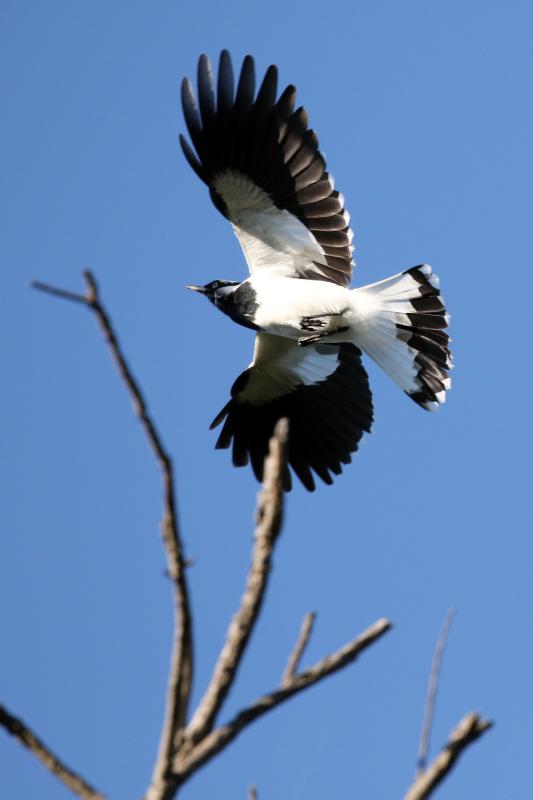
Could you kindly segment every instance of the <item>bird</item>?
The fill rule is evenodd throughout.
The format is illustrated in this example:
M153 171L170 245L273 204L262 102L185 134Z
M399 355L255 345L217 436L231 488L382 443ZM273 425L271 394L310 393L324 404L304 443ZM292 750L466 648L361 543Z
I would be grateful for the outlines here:
M451 355L447 330L449 320L435 275L427 263L412 267L378 282L350 289L353 267L353 237L343 195L336 190L305 108L296 106L296 88L291 84L278 94L278 68L269 65L256 93L255 62L247 55L235 80L230 53L221 51L216 79L208 56L199 56L196 95L191 80L185 77L180 88L183 113L190 140L179 135L184 156L196 175L207 185L213 205L229 220L240 244L250 272L246 280L214 280L204 286L188 284L236 323L256 332L252 362L233 383L230 399L211 423L211 429L223 425L215 448L232 448L232 463L239 468L249 463L260 482L271 436L278 419L288 418L290 432L282 483L287 492L292 486L291 469L307 490L314 491L316 476L329 485L350 461L364 434L371 431L374 413L368 377L361 354L369 355L420 407L434 412L445 400L450 384Z

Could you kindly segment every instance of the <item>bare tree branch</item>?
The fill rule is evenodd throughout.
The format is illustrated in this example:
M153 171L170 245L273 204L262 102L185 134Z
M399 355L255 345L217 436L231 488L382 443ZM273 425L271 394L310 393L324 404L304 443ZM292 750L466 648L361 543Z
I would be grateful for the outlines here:
M208 734L234 680L245 649L258 617L266 589L274 546L281 529L283 505L282 475L285 468L285 452L288 433L288 422L281 419L277 424L269 443L269 454L265 460L263 486L259 495L256 515L257 521L251 564L246 586L239 609L231 622L208 688L183 736L176 742L174 761L193 750L196 742ZM189 776L176 772L165 754L160 753L158 760L161 764L144 800L172 800L179 788Z
M455 614L455 610L449 609L444 619L436 645L431 668L428 684L425 708L420 740L417 763L416 776L420 775L426 768L435 708L443 657L446 647L448 636Z
M119 372L132 398L135 412L139 419L162 472L164 500L164 510L161 528L167 557L167 567L174 586L175 625L166 708L166 716L162 731L159 752L152 782L159 782L171 763L176 742L185 727L192 686L193 666L193 644L192 617L185 568L184 552L179 530L174 485L173 463L163 444L161 437L149 412L143 393L133 375L115 334L110 317L101 302L97 283L91 272L87 270L84 274L86 285L86 295L80 295L38 282L32 284L34 288L57 297L84 304L95 314Z
M176 774L180 776L180 783L184 783L197 769L227 746L246 727L263 715L301 691L312 686L356 660L359 655L388 631L392 626L388 620L382 619L372 625L359 636L334 653L324 658L311 667L296 675L285 685L259 698L248 707L239 713L229 722L214 730L203 738L189 753L185 749L176 755L174 766Z
M244 593L238 611L230 622L225 641L206 691L196 710L186 733L187 739L193 744L203 738L212 728L218 713L234 681L246 647L262 606L271 569L272 555L276 541L281 529L283 506L282 474L285 463L285 450L288 433L288 421L283 419L277 423L270 441L269 454L265 461L263 488L258 498L257 519L251 563Z
M305 670L298 672L300 662L313 629L315 614L306 615L278 688L256 700L227 723L216 728L216 721L234 681L263 604L272 564L273 551L281 530L283 511L282 475L286 467L285 454L288 432L288 420L279 421L269 444L269 454L265 462L263 487L258 499L257 517L251 563L241 604L230 624L209 684L189 724L187 720L193 677L193 641L192 618L182 545L178 522L174 485L173 465L149 412L143 395L123 354L109 316L101 302L97 283L90 271L85 271L86 294L82 295L37 282L32 285L42 292L87 306L96 316L120 374L133 400L135 410L162 472L164 501L162 534L167 556L168 571L174 586L175 625L166 709L158 756L145 800L172 800L180 788L196 770L220 752L252 722L298 693L348 665L392 627L388 620L380 619L355 639ZM467 715L452 733L448 742L436 759L425 769L443 654L452 617L450 612L442 627L434 657L429 683L418 757L418 774L404 800L424 800L451 770L463 750L485 732L493 724L474 714ZM24 744L55 774L81 798L103 800L103 796L59 761L27 727L0 706L0 723ZM248 800L257 800L256 787L250 786Z
M284 672L282 677L281 686L287 686L295 676L301 659L307 645L313 629L316 616L316 612L309 612L303 620L299 635L294 648L290 655Z
M470 713L465 716L451 733L448 742L426 770L417 777L405 796L403 800L426 800L443 780L451 772L459 757L465 749L492 727L493 722L482 719L477 713Z
M12 735L22 744L53 774L68 788L76 795L83 800L104 800L104 795L100 793L77 773L71 769L57 756L44 743L21 719L12 715L4 706L0 705L0 724L6 731Z
M55 297L79 303L85 305L89 305L88 296L66 290L38 281L32 281L30 284L31 287L37 290Z

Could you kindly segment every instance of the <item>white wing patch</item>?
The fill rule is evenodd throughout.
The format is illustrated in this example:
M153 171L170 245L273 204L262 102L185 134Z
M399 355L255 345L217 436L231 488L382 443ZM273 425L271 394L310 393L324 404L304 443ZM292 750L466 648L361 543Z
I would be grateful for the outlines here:
M323 250L307 227L294 215L286 210L277 208L268 195L252 181L240 172L233 170L226 170L213 178L213 188L222 198L226 206L233 229L240 243L251 273L267 268L274 274L297 277L313 272L320 276L320 264L326 265L326 257Z
M254 406L263 405L293 391L299 385L315 385L325 380L336 370L339 365L337 348L311 346L304 348L299 347L296 342L274 335L261 333L256 336L254 357L250 366L249 378L244 388L234 399L238 402L246 402Z

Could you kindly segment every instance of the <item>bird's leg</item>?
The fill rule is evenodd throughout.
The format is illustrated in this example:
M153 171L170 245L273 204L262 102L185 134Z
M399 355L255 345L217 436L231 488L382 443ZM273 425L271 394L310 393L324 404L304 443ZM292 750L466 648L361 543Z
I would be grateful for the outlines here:
M299 328L303 331L312 333L313 335L298 338L298 343L301 347L316 343L331 335L343 332L348 330L348 326L334 325L334 318L342 318L342 314L322 314L300 318Z

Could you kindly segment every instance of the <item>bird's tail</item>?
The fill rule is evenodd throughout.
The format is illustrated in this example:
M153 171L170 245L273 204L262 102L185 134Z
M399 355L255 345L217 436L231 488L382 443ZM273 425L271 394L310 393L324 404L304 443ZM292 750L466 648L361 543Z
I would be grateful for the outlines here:
M371 285L353 290L356 304L363 302L371 311L357 328L357 344L382 367L387 374L417 403L428 410L436 410L445 400L446 391L450 388L451 382L448 372L451 368L451 356L449 348L449 337L445 330L449 321L439 289L439 281L429 265L420 265Z

